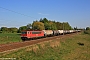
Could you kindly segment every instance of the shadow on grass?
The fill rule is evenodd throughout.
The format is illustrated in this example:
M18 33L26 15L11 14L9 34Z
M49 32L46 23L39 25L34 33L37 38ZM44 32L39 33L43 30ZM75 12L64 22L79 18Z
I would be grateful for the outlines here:
M81 42L77 43L78 45L83 46L84 46L84 43L79 43Z

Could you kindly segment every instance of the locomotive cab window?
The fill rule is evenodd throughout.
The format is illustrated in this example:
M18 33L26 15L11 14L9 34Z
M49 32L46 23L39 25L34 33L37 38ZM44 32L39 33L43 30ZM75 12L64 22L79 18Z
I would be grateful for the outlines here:
M27 34L27 32L22 32L22 34Z
M30 32L27 33L30 34Z

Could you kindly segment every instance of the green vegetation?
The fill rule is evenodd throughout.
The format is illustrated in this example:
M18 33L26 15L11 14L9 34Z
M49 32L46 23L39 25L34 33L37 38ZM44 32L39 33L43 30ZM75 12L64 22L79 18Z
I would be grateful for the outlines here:
M85 29L84 32L85 34L89 34L90 36L90 27L86 27L86 31Z
M85 30L84 32L85 34L89 34L90 36L90 30Z
M15 27L9 28L5 27L1 27L0 32L1 33L17 33L18 31L19 30Z
M90 27L86 27L86 30L90 30Z
M48 18L43 18L42 20L42 18L38 21L36 20L35 22L34 20L32 24L27 24L26 26L22 26L18 28L14 27L9 28L5 27L1 27L0 29L0 33L21 33L21 31L26 30L45 30L43 29L48 30L64 30L62 29L67 30L73 29L72 28L69 24L68 22L63 22L63 23L50 20L46 19Z
M45 18L41 19L40 20L39 22L45 23L44 24L45 30L63 30L63 26L64 28L64 30L69 30L73 28L68 24L70 23L66 22L62 23L60 22L52 21Z
M3 53L0 54L0 58L16 58L16 60L89 60L90 58L90 35L88 34L81 33L79 34L74 35L70 36L66 36L65 38L56 39L49 41L44 42L37 44L24 48L20 49L21 50L16 50L11 52Z
M14 42L20 42L21 41L20 34L21 33L0 33L0 44L6 44Z
M42 22L33 22L32 27L33 30L37 30L35 29L40 30L45 30L44 25Z

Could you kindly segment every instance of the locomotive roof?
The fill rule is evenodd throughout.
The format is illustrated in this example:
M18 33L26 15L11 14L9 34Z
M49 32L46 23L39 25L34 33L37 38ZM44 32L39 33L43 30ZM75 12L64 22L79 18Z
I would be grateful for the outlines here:
M43 31L41 30L23 30L26 31Z

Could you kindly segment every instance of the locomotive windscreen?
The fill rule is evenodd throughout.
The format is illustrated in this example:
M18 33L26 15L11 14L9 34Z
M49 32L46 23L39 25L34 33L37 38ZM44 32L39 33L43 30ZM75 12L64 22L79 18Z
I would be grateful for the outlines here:
M22 34L27 34L27 32L22 32Z

